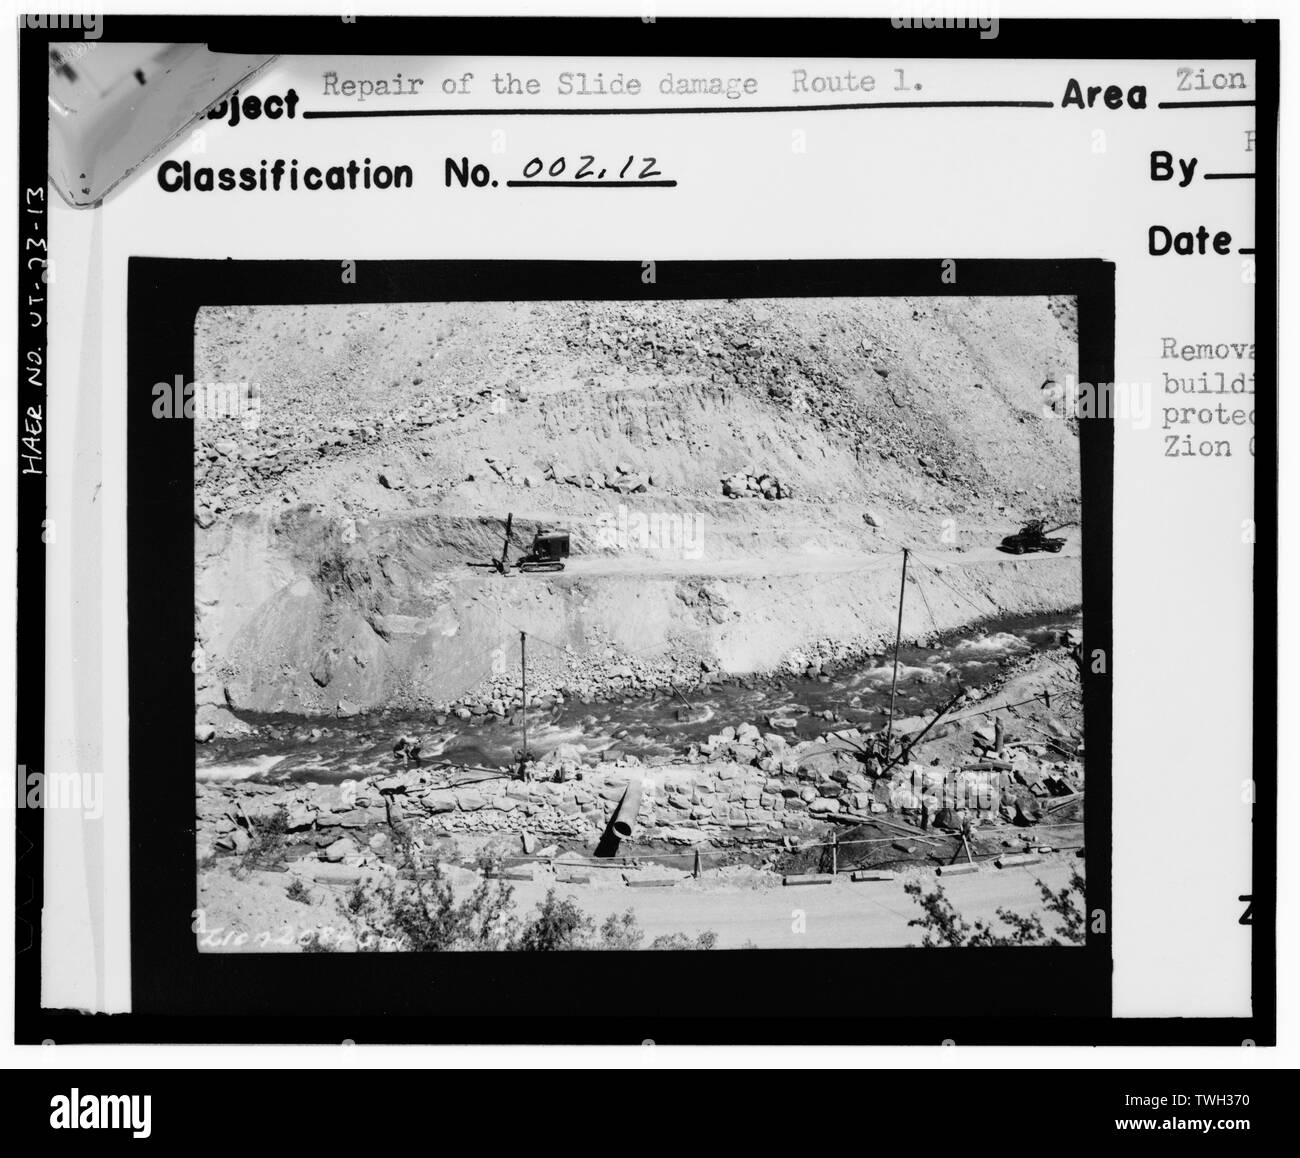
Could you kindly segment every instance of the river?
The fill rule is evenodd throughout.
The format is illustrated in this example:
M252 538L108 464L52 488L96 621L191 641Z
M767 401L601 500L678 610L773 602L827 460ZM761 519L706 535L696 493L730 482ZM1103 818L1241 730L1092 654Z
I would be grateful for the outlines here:
M677 754L725 727L751 722L767 732L771 716L795 721L784 733L794 740L814 738L834 727L880 728L888 717L893 655L873 656L865 664L816 678L741 678L684 693L693 711L671 690L636 699L585 703L575 700L547 710L528 713L528 745L539 756L563 743L584 744L589 751L630 752L644 758ZM430 714L386 711L344 719L245 715L243 719L258 730L250 736L217 740L196 750L196 775L201 779L256 779L331 782L394 769L393 744L400 735L413 734L424 739L424 760L489 767L508 766L521 748L523 723L519 716L476 723L449 718L439 727ZM992 683L1008 664L1031 654L1061 646L1066 632L1082 630L1081 612L990 620L949 634L932 647L904 646L899 653L897 715L902 718L932 711L953 697L959 686L977 689Z

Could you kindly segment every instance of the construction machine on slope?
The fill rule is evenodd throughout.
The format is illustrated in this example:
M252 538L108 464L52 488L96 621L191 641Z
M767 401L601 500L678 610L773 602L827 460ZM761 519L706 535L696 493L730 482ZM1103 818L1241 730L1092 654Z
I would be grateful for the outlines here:
M1048 537L1054 532L1073 525L1070 521L1047 529L1045 519L1036 519L1026 523L1017 533L1004 537L998 549L1015 555L1042 551L1057 553L1064 547L1067 539Z
M570 555L570 533L566 530L554 530L542 529L535 532L530 546L511 563L509 555L513 542L513 513L507 515L501 554L486 564L473 562L472 566L490 566L500 574L509 576L512 567L523 573L563 571L565 567L564 559Z

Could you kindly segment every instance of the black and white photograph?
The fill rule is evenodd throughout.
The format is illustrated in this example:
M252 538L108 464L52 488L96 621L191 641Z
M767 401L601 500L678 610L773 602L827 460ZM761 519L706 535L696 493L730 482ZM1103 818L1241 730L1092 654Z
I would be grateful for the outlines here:
M195 378L184 401L194 409L196 858L200 948L212 952L802 948L1081 944L1084 938L1086 756L1080 670L1083 631L1079 419L1066 401L1078 375L1076 300L1074 297L870 297L629 302L578 301L206 307L195 318ZM160 383L159 410L177 401Z
M1124 1133L1197 1136L1265 1130L1287 1107L1275 1070L1294 1054L1294 853L1284 835L1297 742L1278 722L1294 695L1281 448L1297 434L1280 401L1280 66L1286 30L1272 0L1229 11L1214 0L1136 0L1115 17L1043 3L828 1L811 13L777 0L572 4L419 2L264 15L212 0L212 12L25 13L10 21L17 105L11 511L13 731L12 992L0 1029L24 1078L13 1114L48 1138L390 1145L465 1072L485 1107L455 1092L457 1121L511 1125L532 1145L574 1105L609 1104L617 1143L707 1082L632 1085L652 1069L783 1070L781 1091L826 1120L824 1081L803 1100L796 1070L865 1071L868 1113L896 1106L909 1141L951 1136L950 1094L1014 1146L1107 1143ZM500 1114L508 1069L525 1067L537 1112ZM323 1079L340 1105L313 1116Z

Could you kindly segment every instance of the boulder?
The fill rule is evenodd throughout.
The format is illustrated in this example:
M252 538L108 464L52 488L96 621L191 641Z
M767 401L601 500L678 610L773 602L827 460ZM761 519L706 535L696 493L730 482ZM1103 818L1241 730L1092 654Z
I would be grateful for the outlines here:
M1015 822L1020 825L1027 826L1035 824L1041 817L1041 807L1036 799L1031 796L1017 798L1015 809Z
M945 831L956 832L961 831L963 814L956 810L949 807L942 807L937 812L934 819L934 827Z
M311 828L314 821L315 813L310 809L301 805L297 805L288 809L286 815L286 826L289 831L300 831Z
M359 846L349 837L342 837L321 850L321 858L330 863L337 863L342 861L347 857L359 854Z
M820 776L828 776L835 770L837 762L834 752L820 752L798 757L798 773L803 778L812 778Z
M1016 781L1022 785L1032 790L1040 784L1044 778L1042 774L1033 768L1014 768L1012 774Z
M422 806L429 812L437 814L455 811L457 806L456 795L452 790L432 790L424 795L421 799Z
M251 839L247 831L242 828L236 827L219 837L215 843L216 847L229 851L241 853L247 850L251 843Z
M662 839L674 844L691 845L703 842L710 838L706 834L697 829L682 827L674 827L663 830L660 835Z

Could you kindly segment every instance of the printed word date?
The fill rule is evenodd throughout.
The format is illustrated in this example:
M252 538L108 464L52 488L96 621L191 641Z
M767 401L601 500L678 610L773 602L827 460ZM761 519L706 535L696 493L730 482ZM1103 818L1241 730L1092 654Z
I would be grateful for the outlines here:
M1215 254L1226 255L1232 252L1232 234L1226 230L1211 231L1205 224L1199 224L1196 229L1176 230L1157 224L1148 229L1148 253L1152 256L1163 256L1171 253L1182 256Z

